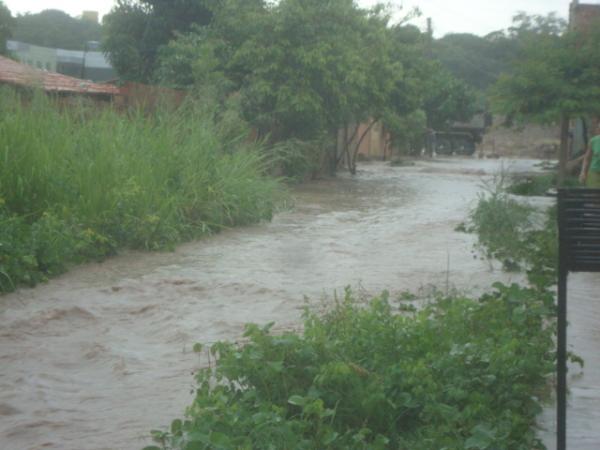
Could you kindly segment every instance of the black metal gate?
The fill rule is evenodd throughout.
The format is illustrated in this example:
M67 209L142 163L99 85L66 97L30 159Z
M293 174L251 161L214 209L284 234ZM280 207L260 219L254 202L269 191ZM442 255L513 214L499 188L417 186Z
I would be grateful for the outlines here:
M557 450L566 450L566 422L567 388L566 378L567 370L567 344L566 340L567 318L567 281L569 272L600 272L600 189L558 189L559 252L557 348Z

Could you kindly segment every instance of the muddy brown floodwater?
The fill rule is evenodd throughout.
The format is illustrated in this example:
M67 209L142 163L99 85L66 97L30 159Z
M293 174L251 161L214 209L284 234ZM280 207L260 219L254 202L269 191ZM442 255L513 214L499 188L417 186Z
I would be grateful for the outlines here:
M0 446L1 450L60 449L65 450L134 449L149 444L149 430L163 427L176 417L180 417L192 398L193 372L203 362L191 351L194 343L239 338L245 322L276 322L279 327L297 326L306 297L317 300L351 284L369 292L415 290L432 284L479 292L497 280L510 281L510 276L492 268L489 263L473 257L474 236L453 231L476 201L482 180L504 168L513 171L531 170L534 160L492 161L454 159L418 162L414 167L392 168L382 164L363 165L357 177L341 176L336 180L316 182L294 189L295 209L276 215L272 223L228 231L208 239L181 246L173 253L129 253L98 264L85 265L34 289L24 289L0 299ZM585 314L585 318L598 317L598 308ZM596 326L595 345L600 341Z

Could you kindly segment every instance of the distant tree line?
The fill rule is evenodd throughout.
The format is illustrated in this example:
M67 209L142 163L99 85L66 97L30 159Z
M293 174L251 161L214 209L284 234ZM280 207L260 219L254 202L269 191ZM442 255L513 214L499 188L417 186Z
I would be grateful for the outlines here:
M0 0L0 55L5 55L7 52L6 46L6 42L12 35L12 30L14 26L14 19L11 14L10 10L6 7L4 3Z
M360 8L351 0L282 0L276 3L262 0L118 0L101 25L71 17L61 11L51 10L13 17L0 0L0 41L9 37L34 44L80 50L87 40L102 40L103 48L122 79L187 89L219 104L223 118L235 116L244 120L271 143L278 143L286 158L300 154L303 168L326 161L334 168L341 154L327 150L340 129L348 141L343 153L354 171L356 151L349 143L359 140L357 123L382 123L396 148L405 151L421 147L425 129L445 130L453 121L468 120L474 112L491 109L515 120L553 121L596 111L597 41L594 33L584 40L567 31L566 23L555 15L533 17L519 12L510 28L481 37L469 34L449 34L437 40L404 21L393 23L386 7Z
M45 47L73 50L82 50L87 41L100 41L102 37L102 28L101 24L88 20L72 17L62 11L50 9L33 14L29 13L12 17L9 11L0 0L0 40L3 50L6 49L6 39L11 38L22 42Z

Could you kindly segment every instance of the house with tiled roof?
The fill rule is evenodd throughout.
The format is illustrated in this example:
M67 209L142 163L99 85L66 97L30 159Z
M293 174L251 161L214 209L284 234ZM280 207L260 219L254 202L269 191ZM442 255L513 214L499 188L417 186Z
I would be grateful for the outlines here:
M45 92L55 94L62 96L71 96L76 95L89 97L99 100L105 100L109 101L115 99L120 93L119 88L113 85L96 83L34 67L0 56L0 85L8 85L19 88L39 88Z

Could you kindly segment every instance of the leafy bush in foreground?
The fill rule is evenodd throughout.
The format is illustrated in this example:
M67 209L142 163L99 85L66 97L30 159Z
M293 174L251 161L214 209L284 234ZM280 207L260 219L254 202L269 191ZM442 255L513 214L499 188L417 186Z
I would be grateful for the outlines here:
M421 310L408 315L399 313L385 295L361 305L348 290L344 299L323 315L306 311L304 334L271 335L268 327L248 326L245 336L250 341L242 347L229 343L217 343L209 350L218 357L217 367L204 369L197 374L198 390L184 420L174 420L169 432L152 432L159 445L146 449L399 449L422 450L457 449L492 449L529 450L543 447L536 438L533 428L548 377L553 372L552 310L552 296L533 289L497 284L494 292L476 300L465 298L439 298Z
M231 135L230 128L219 123L210 105L187 104L177 111L165 109L153 115L138 112L119 113L108 107L100 109L75 104L61 109L40 92L26 98L9 89L0 89L0 291L7 291L22 283L31 284L65 270L67 265L112 254L119 248L160 249L231 226L270 219L280 191L279 183L265 174L265 161L258 148L246 142L246 135Z

